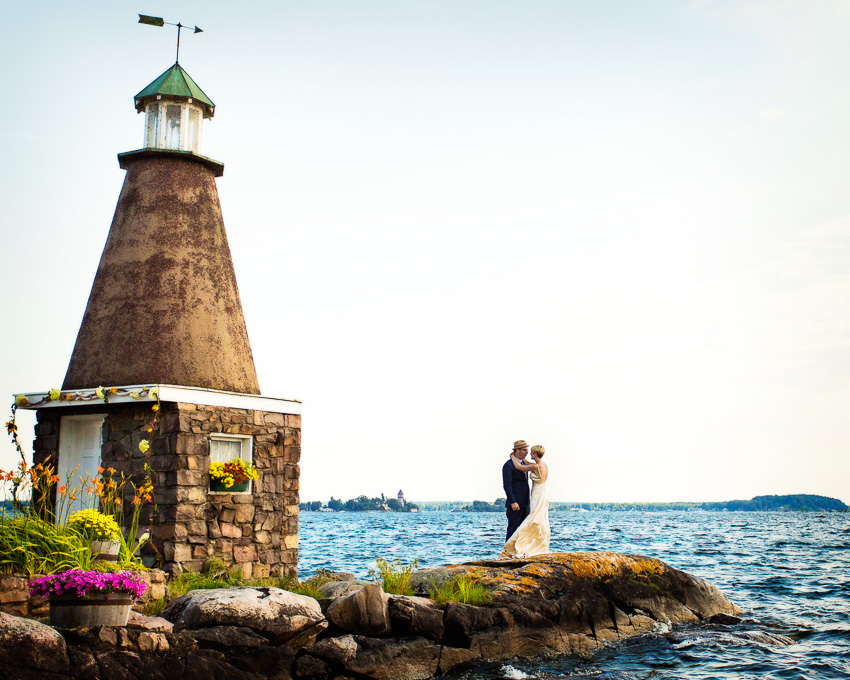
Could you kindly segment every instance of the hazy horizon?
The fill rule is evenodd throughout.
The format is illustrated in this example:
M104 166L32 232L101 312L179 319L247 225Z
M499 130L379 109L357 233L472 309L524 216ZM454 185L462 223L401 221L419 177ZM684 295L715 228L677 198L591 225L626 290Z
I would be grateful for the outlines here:
M304 400L301 500L349 497L402 487L410 497L495 499L501 492L500 468L516 438L547 446L551 497L570 502L700 502L799 492L850 500L850 95L849 4L834 0L646 0L600 3L494 0L256 2L245 5L155 0L138 7L99 0L70 5L52 1L6 6L2 53L8 105L0 108L0 165L5 302L0 395L61 386L124 177L115 155L142 146L143 118L134 111L133 96L174 63L174 29L138 25L136 10L205 30L182 37L180 63L217 106L204 128L202 153L226 164L217 184L262 394ZM20 415L21 439L29 445L33 414ZM14 449L0 446L0 469L15 465Z

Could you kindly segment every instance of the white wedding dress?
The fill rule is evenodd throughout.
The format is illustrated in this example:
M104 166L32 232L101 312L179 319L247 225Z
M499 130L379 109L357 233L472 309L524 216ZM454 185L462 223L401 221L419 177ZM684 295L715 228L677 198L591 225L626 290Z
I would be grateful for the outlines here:
M522 559L533 556L549 553L550 531L548 515L548 500L545 481L533 470L530 474L532 485L529 514L508 540L499 559Z

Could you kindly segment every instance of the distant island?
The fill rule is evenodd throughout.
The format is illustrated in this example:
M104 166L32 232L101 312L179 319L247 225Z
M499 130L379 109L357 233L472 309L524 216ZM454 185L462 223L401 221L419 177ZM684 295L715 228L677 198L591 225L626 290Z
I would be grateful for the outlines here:
M550 502L551 512L584 511L716 511L849 512L850 508L838 499L816 495L795 495L771 495L757 496L749 500L737 500L716 502L628 503L607 502L601 503L582 503ZM326 505L319 501L303 503L298 507L305 511L368 511L423 512L445 511L456 512L505 512L505 498L499 498L492 502L476 500L471 503L464 501L419 501L415 504L398 499L382 497L370 498L362 496L346 501L331 498Z
M380 497L370 498L364 495L345 501L335 499L332 495L326 506L320 501L307 502L299 504L299 511L327 511L374 512L419 512L418 506L405 500L402 492L400 491L397 498L387 498L382 493Z

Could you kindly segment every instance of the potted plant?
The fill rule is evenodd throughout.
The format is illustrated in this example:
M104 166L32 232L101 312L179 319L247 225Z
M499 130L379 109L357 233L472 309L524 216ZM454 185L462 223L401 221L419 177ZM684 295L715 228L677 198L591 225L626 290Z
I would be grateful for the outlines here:
M94 560L117 562L120 548L119 534L120 528L113 517L99 512L93 509L84 509L74 513L68 518L67 527L86 537L90 542L90 549Z
M86 571L75 569L42 577L29 584L31 594L50 599L50 625L64 628L87 627L98 625L123 626L127 624L133 599L143 596L147 586L138 576L128 571L122 571L110 573L97 570Z
M216 462L212 463L209 471L211 492L242 492L247 491L250 481L259 479L256 468L250 463L239 458L235 458L226 463Z

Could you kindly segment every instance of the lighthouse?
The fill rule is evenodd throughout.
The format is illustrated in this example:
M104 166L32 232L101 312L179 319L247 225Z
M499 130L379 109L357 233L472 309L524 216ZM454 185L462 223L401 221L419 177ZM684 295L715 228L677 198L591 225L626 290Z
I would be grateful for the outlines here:
M50 461L64 481L74 475L97 478L98 467L114 469L135 480L150 473L156 505L146 506L140 531L150 530L151 544L144 560L174 573L199 570L208 557L215 556L246 577L297 576L301 404L298 400L263 396L260 392L216 185L225 166L203 154L203 126L215 116L215 103L178 62L140 90L133 100L135 111L144 115L142 148L117 155L126 175L61 389L23 394L19 407L38 410L33 463ZM210 465L238 460L254 465L259 477L240 488L222 490L210 474ZM95 499L82 497L77 504L96 507ZM156 426L149 431L154 404Z

